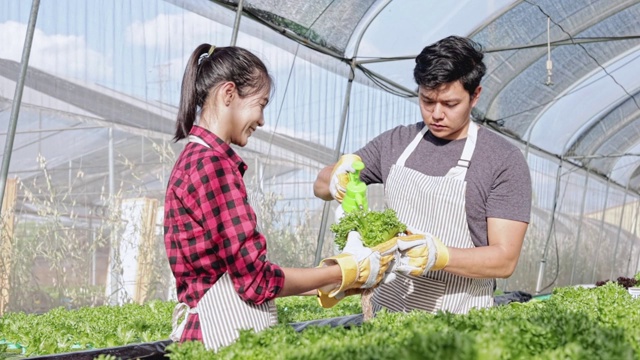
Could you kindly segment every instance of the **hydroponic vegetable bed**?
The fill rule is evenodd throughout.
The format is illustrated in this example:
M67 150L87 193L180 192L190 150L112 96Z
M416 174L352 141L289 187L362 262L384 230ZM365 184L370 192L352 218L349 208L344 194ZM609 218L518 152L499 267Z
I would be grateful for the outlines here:
M201 343L167 344L164 355L173 360L198 359L430 359L640 359L640 300L633 298L626 289L613 282L594 288L557 288L546 301L534 300L524 303L516 302L488 309L471 311L468 315L409 313L381 313L374 319L357 326L307 326L300 332L288 323L350 315L359 312L358 297L348 298L330 311L318 307L312 297L277 299L281 324L257 334L249 331L243 333L238 341L216 353L205 351ZM144 306L107 307L74 311L55 310L43 315L10 314L0 319L0 332L5 342L20 343L24 350L20 355L0 344L0 354L23 357L60 351L71 351L74 345L83 344L95 347L124 345L136 342L151 343L167 339L170 329L170 315L173 304L155 302Z

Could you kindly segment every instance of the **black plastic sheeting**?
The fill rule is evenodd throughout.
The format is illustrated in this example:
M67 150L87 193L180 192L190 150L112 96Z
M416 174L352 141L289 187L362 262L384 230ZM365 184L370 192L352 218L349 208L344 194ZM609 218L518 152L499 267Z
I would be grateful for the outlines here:
M363 323L364 319L364 314L356 314L347 316L330 318L300 322L290 324L295 330L299 332L310 326L327 326L336 327L341 326L349 328L353 326L359 326Z
M100 355L112 355L121 360L135 359L148 360L166 360L165 354L166 354L165 348L173 342L170 340L149 343L135 344L126 346L89 350L58 354L35 357L30 357L27 359L58 360L93 360ZM355 326L360 326L364 320L363 314L355 314L346 316L314 320L302 322L290 323L293 328L299 332L310 326L326 326L337 327L341 326L349 328ZM520 291L515 291L494 297L496 306L508 304L514 302L527 302L532 299L532 295L528 293Z
M495 305L504 305L515 302L519 302L522 303L530 301L532 299L532 295L528 293L521 291L515 291L513 292L507 292L504 294L496 296L494 298Z
M173 342L169 340L155 342L135 344L124 346L91 350L87 350L65 353L33 357L29 357L26 359L69 360L92 360L100 355L112 355L119 359L164 360L168 359L164 356L166 353L164 348Z

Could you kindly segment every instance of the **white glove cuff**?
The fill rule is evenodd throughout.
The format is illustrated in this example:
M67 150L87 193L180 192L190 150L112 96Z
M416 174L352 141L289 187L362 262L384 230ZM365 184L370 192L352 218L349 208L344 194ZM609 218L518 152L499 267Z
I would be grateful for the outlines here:
M437 259L437 248L433 240L430 237L426 239L426 245L428 249L427 263L425 268L424 273L428 272L435 264Z
M372 253L369 257L369 276L365 282L362 286L362 288L371 288L377 284L376 280L380 270L381 257L380 253L376 251Z

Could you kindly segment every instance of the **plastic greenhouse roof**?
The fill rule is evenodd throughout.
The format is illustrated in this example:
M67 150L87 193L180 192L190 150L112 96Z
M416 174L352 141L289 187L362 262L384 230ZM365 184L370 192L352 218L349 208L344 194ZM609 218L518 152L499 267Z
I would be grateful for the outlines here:
M418 0L243 0L243 13L256 21L241 21L241 31L342 76L346 85L350 62L356 67L355 81L370 86L380 86L402 97L414 98L416 86L412 79L413 59L425 45L451 34L471 36L485 48L488 72L483 82L483 94L474 114L477 121L544 152L571 160L636 191L640 191L640 60L640 0L583 0L561 1L466 0L448 1ZM73 182L72 170L83 154L94 170L95 179L83 178L84 191L75 191L76 201L95 205L95 195L103 193L106 185L109 127L118 145L116 172L127 172L127 162L145 164L138 174L129 175L145 178L146 191L161 197L164 187L153 174L163 173L162 164L150 148L167 145L175 154L183 145L171 143L175 121L176 105L153 96L145 98L114 90L107 84L100 86L88 79L76 81L59 73L42 71L30 64L19 122L21 135L16 137L10 170L24 179L38 172L33 162L40 148L51 149L47 159L57 183ZM267 167L265 177L285 174L297 167L318 168L334 160L333 133L327 130L321 143L280 132L257 131L254 140L240 153L249 162L268 154L273 167ZM232 27L237 0L165 0L156 2L181 9L211 21ZM0 59L0 123L7 124L19 65L15 60ZM546 85L548 48L553 65L550 85ZM176 41L181 53L191 45ZM76 3L60 0L70 8ZM113 31L105 25L98 32ZM21 1L5 2L20 7ZM106 41L103 50L112 50ZM66 26L52 17L58 26ZM339 93L336 102L343 102Z
M64 185L55 196L80 205L88 212L105 204L108 198L109 154L108 146L110 137L114 140L115 172L122 183L116 186L126 190L129 196L146 196L160 198L164 197L165 183L158 181L158 173L167 176L170 171L162 157L170 158L181 151L184 145L171 140L174 131L177 109L171 105L145 101L93 84L66 79L29 67L26 78L19 119L19 135L15 139L12 154L11 173L18 176L27 183L26 188L47 188L47 182ZM320 145L293 138L283 134L259 131L252 135L255 139L250 146L237 150L245 161L251 163L257 158L263 157L268 148L286 149L277 155L270 155L271 166L263 169L265 179L291 172L296 167L295 154L304 156L312 164L328 164L331 160L331 150ZM15 87L20 64L12 60L0 59L0 123L9 124L11 101L2 93L11 93ZM41 150L46 148L47 158L39 160L45 162L49 178L41 176L44 168L44 163L39 164L33 160L40 159ZM7 133L1 133L0 140L4 143ZM134 188L128 182L137 183ZM20 209L28 212L36 209ZM250 167L249 176L254 169Z
M468 0L449 2L398 0L327 0L309 1L287 0L243 0L243 10L245 14L314 49L348 62L352 61L372 79L403 96L415 96L415 85L411 79L413 59L423 46L451 34L470 36L485 48L488 72L483 82L483 93L474 113L476 119L507 135L553 155L571 160L636 191L640 186L640 76L640 0L574 0L478 1ZM236 9L238 0L209 0ZM187 7L201 2L169 0ZM547 59L552 61L551 75L547 73ZM415 41L396 41L401 38Z

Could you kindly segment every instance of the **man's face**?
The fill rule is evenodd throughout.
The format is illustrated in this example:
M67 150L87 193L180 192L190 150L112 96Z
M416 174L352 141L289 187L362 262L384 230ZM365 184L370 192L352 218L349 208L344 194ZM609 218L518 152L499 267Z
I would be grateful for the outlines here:
M422 86L419 87L419 101L421 113L424 122L428 127L429 131L435 136L442 139L451 140L466 138L470 119L471 110L478 100L481 90L480 85L471 97L459 81L449 83L443 84L435 89L427 89Z

